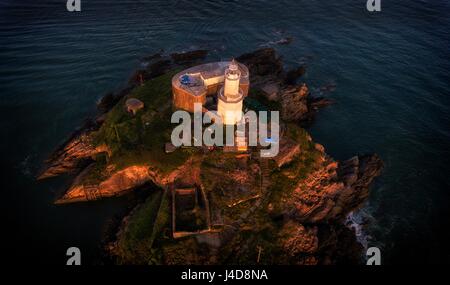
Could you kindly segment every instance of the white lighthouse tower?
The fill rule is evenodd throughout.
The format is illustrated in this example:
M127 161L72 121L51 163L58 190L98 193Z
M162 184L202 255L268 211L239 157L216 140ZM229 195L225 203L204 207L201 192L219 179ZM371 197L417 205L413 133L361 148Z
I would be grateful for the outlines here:
M240 88L240 81L241 73L238 66L238 63L233 59L230 63L228 67L225 72L224 86L219 90L218 99L218 113L221 117L224 124L229 125L234 125L238 123L242 119L243 97L243 92Z

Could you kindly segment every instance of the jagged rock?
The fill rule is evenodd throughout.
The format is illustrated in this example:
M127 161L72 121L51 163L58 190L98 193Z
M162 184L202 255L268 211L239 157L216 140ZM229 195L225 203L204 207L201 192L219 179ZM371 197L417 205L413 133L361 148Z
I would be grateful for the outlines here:
M293 214L299 221L311 223L315 223L332 220L337 220L345 218L350 212L361 206L368 196L369 186L373 179L380 174L383 166L381 159L375 154L351 158L351 159L344 162L339 166L337 162L329 160L325 163L323 167L309 175L307 179L301 182L294 191L293 202L295 209Z
M319 241L317 235L317 227L306 227L303 225L294 221L290 220L285 223L279 233L281 246L289 255L294 256L301 254L311 254L316 252L318 248Z
M279 153L278 154L274 159L278 166L279 167L281 167L291 162L295 157L297 155L300 153L300 148L299 144L285 137L283 137L280 141L279 149Z
M369 194L369 187L375 177L379 176L383 168L383 163L380 157L376 154L368 154L366 155L358 156L358 160L355 158L343 162L338 170L339 176L341 180L345 181L348 191L348 196L342 195L340 200L337 201L337 204L344 209L340 217L342 218L352 211L358 208L366 201ZM353 169L357 174L357 178L352 177L351 170L349 173L348 169ZM342 173L348 173L344 176Z
M140 166L132 166L116 172L108 178L100 183L91 185L77 184L83 181L83 177L89 173L84 172L74 181L74 185L65 193L63 197L56 201L56 204L96 200L105 197L117 196L130 189L134 189L152 180L149 171L149 167L145 165ZM89 168L85 169L89 171Z
M287 45L293 42L294 38L289 36L290 37L287 37L283 38L276 42L277 44L282 45Z
M320 89L321 91L332 92L336 90L336 84L332 83L330 84L329 84L325 86L320 87Z
M104 145L99 146L95 146L92 141L92 137L86 132L82 132L81 134L76 135L71 139L61 148L52 155L47 162L47 166L44 172L38 176L38 179L43 179L56 176L67 173L72 173L82 166L85 161L90 159L97 154L104 152L109 152L108 147Z
M333 103L333 100L329 99L330 98L318 97L308 97L308 105L312 108L316 110L319 108L327 106Z
M262 86L261 87L261 92L262 90L267 99L271 100L269 101L274 101L278 100L278 94L280 90L280 84L276 82L270 82Z
M296 121L300 120L305 117L308 111L307 97L309 93L308 88L304 83L301 87L289 87L281 91L280 96L280 100L282 107L281 116L284 121Z
M319 264L324 265L362 265L362 257L363 247L355 238L355 233L350 229L341 223L333 223L331 224L321 224L317 226L318 230L317 235L320 242L319 243L318 251L321 256Z
M131 76L129 79L128 84L135 86L137 86L146 81L150 79L150 73L146 70L145 70L139 69L141 70L136 70Z
M104 113L117 103L117 102L115 99L114 93L113 92L109 92L101 98L97 104L97 107L100 112Z
M92 175L92 171L95 171L92 164L85 168L74 180L71 186L62 197L55 202L57 204L71 203L96 200L108 197L119 196L135 189L149 182L153 183L164 189L173 183L176 185L195 185L200 183L200 169L199 164L192 160L185 161L187 162L171 172L164 174L160 173L157 169L153 169L150 165L133 165L117 171L115 165L109 164L103 172L102 177L98 177L92 181L88 177Z
M325 153L325 149L324 146L318 143L315 143L314 145L315 149L322 153L323 154Z
M339 169L339 175L346 186L347 185L351 185L355 183L357 181L358 177L359 157L355 156L351 158L342 163Z

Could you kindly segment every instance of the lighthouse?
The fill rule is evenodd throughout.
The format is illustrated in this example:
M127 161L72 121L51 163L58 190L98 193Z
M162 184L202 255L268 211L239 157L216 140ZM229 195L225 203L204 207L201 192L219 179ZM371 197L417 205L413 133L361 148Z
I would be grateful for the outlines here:
M241 71L239 69L238 63L233 59L230 63L228 67L225 71L224 80L224 85L220 88L218 96L218 115L222 117L223 124L230 125L234 125L238 123L242 119L243 99L243 92L240 86Z

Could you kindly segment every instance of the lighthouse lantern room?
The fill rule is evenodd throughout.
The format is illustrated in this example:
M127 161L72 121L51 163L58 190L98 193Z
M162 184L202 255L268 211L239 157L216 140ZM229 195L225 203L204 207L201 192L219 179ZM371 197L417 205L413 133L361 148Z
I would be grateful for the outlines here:
M218 113L221 117L224 124L229 125L234 125L238 123L242 118L243 97L243 92L240 86L240 82L241 72L239 69L238 63L233 59L230 63L228 67L225 71L224 86L219 90L218 99Z

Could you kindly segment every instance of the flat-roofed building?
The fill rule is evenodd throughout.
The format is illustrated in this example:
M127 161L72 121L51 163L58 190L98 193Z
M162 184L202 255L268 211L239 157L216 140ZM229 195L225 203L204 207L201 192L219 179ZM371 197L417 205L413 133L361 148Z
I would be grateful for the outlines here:
M175 75L172 79L173 102L175 109L182 109L190 112L194 112L194 104L199 102L203 106L205 105L207 96L216 96L223 85L225 81L225 74L230 65L231 61L223 61L219 62L214 62L200 65L189 68ZM240 73L239 88L242 92L243 97L247 96L249 89L249 73L248 69L245 65L235 62L236 65Z

